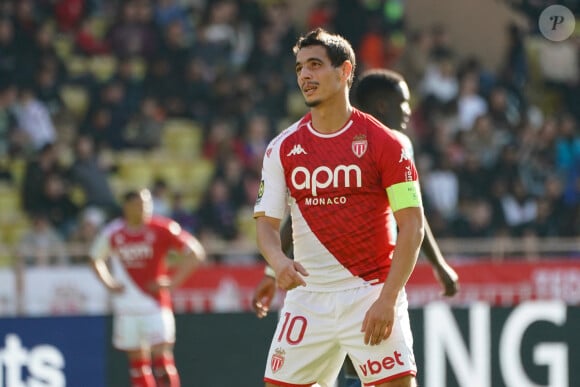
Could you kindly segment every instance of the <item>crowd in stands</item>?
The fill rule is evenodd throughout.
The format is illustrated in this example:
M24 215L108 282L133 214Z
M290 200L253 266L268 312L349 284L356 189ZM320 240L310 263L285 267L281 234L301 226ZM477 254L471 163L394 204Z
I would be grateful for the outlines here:
M210 178L182 182L151 175L147 183L155 198L155 212L173 217L203 240L234 248L243 240L253 242L251 212L259 181L262 155L269 140L306 111L296 86L292 47L303 26L292 19L288 0L3 0L0 4L0 178L19 192L20 209L30 222L20 239L19 255L40 264L51 261L35 251L54 251L54 263L77 262L62 251L63 242L88 243L105 221L118 214L117 199L123 178L117 155L135 153L172 162L172 152L163 152L168 123L182 120L192 123L186 130L199 131L199 149L191 149L189 158L174 161L186 169L210 162ZM358 72L375 67L388 67L400 71L408 80L413 98L413 114L408 134L413 138L428 218L437 237L576 236L580 229L580 87L578 69L578 36L565 42L576 54L550 63L569 69L568 59L577 61L565 79L535 71L525 44L530 34L514 25L506 30L511 41L499 69L486 69L478 58L459 55L443 24L419 31L407 31L404 21L404 2L378 1L325 0L313 2L304 24L307 29L319 26L339 32L351 41L358 54ZM192 200L191 187L200 193ZM1 228L11 228L10 219Z

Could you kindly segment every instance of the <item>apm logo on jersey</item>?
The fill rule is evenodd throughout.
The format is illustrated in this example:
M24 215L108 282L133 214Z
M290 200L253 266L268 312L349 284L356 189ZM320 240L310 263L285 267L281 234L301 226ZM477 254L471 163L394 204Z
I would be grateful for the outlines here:
M319 193L318 190L330 187L335 188L341 187L344 188L350 188L352 183L358 188L362 187L362 170L357 164L345 165L340 164L332 169L327 166L320 166L311 171L307 168L303 166L297 166L292 170L290 178L292 185L296 190L310 190L312 197L317 197Z
M281 348L276 348L275 353L272 355L270 364L273 372L274 373L281 369L284 364L285 358L285 351Z
M355 155L360 158L366 153L368 146L368 142L366 138L366 135L360 134L354 136L352 143L352 150Z

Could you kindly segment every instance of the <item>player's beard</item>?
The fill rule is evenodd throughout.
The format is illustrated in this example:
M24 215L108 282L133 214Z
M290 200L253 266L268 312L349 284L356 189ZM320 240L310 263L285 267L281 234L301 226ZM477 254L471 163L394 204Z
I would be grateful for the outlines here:
M313 100L311 101L305 100L305 105L310 108L318 106L322 101L319 99L317 100Z

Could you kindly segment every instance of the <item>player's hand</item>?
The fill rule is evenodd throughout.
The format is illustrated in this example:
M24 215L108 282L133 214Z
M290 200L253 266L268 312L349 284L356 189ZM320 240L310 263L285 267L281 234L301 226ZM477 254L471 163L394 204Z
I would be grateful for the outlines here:
M159 277L154 281L148 284L147 288L151 294L158 294L161 289L171 289L172 285L171 279L167 276L163 276Z
M283 261L283 263L274 268L276 275L276 280L278 287L286 291L291 290L299 286L306 286L306 283L302 276L308 276L309 274L303 266L299 263L289 258L288 258Z
M361 332L364 332L364 343L368 345L377 345L388 338L391 334L394 322L396 308L395 305L379 298L373 304L366 313L362 325Z
M107 287L111 293L119 294L125 291L125 286L122 284L118 282L116 282Z
M443 295L447 297L453 297L459 290L459 277L455 270L449 266L445 265L434 268L434 273L439 282L443 288Z
M266 316L269 310L269 308L274 297L276 292L276 282L275 278L265 275L255 289L252 301L252 306L255 313L258 318L262 318Z

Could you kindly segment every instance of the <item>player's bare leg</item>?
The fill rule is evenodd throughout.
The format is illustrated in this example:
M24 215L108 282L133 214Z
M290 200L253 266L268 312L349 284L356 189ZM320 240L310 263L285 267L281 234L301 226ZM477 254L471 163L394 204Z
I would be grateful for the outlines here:
M409 375L409 376L402 377L386 383L378 384L374 387L417 387L416 380L414 376Z

